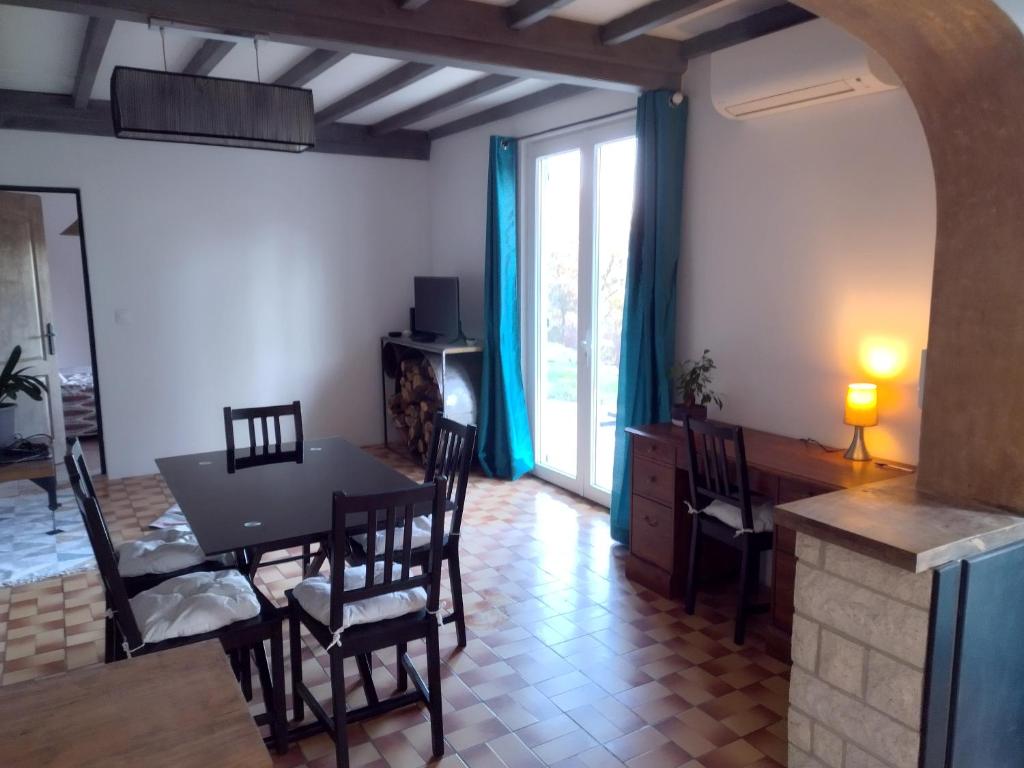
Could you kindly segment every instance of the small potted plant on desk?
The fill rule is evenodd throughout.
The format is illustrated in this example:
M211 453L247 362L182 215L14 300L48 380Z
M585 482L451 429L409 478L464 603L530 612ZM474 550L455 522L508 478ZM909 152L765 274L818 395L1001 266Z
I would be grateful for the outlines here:
M672 408L672 422L682 427L684 416L699 419L707 419L707 405L713 402L720 408L722 407L722 398L711 389L712 372L717 367L709 354L709 350L705 349L699 360L686 360L681 363L676 363L671 370L671 377L674 383L677 401Z
M21 346L15 346L0 373L0 450L7 448L14 442L15 430L15 411L17 394L22 393L35 401L41 401L43 394L48 391L46 384L40 377L27 374L28 368L15 369L21 356Z

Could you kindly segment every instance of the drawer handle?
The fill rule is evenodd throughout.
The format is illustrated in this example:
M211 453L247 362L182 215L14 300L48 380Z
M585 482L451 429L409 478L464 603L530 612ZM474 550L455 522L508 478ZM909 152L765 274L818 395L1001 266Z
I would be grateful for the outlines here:
M649 478L649 483L653 485L654 484L656 484L657 480L658 479L656 475L650 475Z
M657 519L645 514L644 516L644 520L650 527L654 528L658 527L659 523Z

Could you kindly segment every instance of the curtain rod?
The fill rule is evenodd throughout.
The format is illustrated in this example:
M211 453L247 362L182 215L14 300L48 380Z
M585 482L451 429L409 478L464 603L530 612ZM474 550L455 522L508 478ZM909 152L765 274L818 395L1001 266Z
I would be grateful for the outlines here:
M636 112L636 107L629 108L586 119L577 121L563 125L516 137L511 137L518 141L526 140L580 126L585 125Z

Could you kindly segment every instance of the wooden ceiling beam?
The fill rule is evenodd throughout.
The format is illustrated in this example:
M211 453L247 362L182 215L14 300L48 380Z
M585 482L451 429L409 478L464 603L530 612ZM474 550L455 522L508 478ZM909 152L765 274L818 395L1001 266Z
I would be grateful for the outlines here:
M600 34L601 41L607 45L616 45L629 41L666 24L691 17L712 7L721 4L724 0L657 0L649 4L642 6L611 21L601 27Z
M438 113L506 87L518 81L516 77L492 74L471 82L403 111L372 126L371 132L375 135L383 135L420 121Z
M524 29L545 19L557 10L570 4L574 0L519 0L507 9L508 27L518 30Z
M468 130L545 106L585 93L591 90L585 87L561 84L492 107L431 129L428 133L431 141Z
M208 76L236 45L234 42L216 39L206 39L186 65L183 71L186 74L204 76Z
M612 47L601 44L598 26L553 16L524 30L509 29L507 7L464 0L433 0L414 13L402 9L392 0L290 0L286 4L277 0L4 0L5 3L145 23L154 17L201 30L242 35L260 35L269 40L308 47L348 51L447 66L456 66L521 77L539 77L558 82L631 91L676 86L687 65L678 41L650 38L636 39Z
M424 78L440 69L434 65L411 62L402 65L374 81L343 97L316 113L316 122L318 126L331 123Z
M0 129L10 129L100 136L114 138L110 102L95 100L90 102L86 108L75 109L64 95L5 90L0 90ZM310 151L322 153L425 160L429 159L430 143L428 134L423 131L398 130L381 137L371 134L368 126L338 123L317 127L315 148Z
M428 133L424 131L398 130L383 136L374 135L368 126L340 123L332 123L328 125L318 126L316 130L316 145L313 151L323 153L420 160L430 160L430 141Z
M88 105L95 83L102 58L107 46L115 23L112 19L91 17L88 21L72 94L72 101L75 108L83 109Z
M787 4L771 8L722 27L683 41L682 46L687 58L692 58L706 54L797 25L817 18L815 14L792 4Z
M302 87L324 72L337 64L349 55L349 52L323 49L315 49L275 80L275 84L294 87Z

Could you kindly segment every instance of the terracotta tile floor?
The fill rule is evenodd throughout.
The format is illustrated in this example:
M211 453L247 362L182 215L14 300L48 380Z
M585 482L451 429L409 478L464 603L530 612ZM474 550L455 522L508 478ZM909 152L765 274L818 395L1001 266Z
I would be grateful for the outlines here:
M701 601L696 616L687 616L679 603L661 598L624 579L623 550L609 539L607 511L531 477L512 484L474 477L469 491L462 543L464 582L469 628L469 647L458 650L452 624L442 631L446 753L441 761L430 761L428 724L422 710L410 708L348 728L353 767L404 768L427 765L508 768L551 765L567 768L702 768L773 767L785 765L788 667L767 655L755 628L743 648L731 643L731 599ZM102 597L96 572L89 572L0 591L0 683L5 685L99 662L102 644ZM135 536L172 501L158 475L97 483L115 539ZM333 765L332 744L323 734L292 746L288 755L273 759L277 768L322 768ZM326 653L309 643L303 655L307 681L327 700ZM261 570L263 587L277 600L298 578L296 563ZM393 654L374 658L374 679L382 695L393 689ZM364 703L354 666L347 669L350 706ZM414 466L380 449L369 449L414 477L421 472Z

